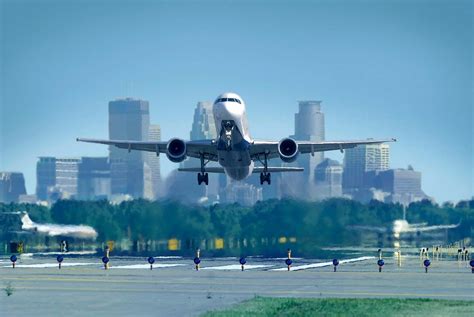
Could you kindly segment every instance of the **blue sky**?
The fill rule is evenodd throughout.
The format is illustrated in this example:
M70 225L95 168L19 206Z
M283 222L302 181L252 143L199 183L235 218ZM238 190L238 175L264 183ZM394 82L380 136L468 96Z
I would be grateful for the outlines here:
M107 155L107 147L74 142L77 136L107 138L107 102L118 97L130 96L150 100L152 122L162 125L163 140L175 136L188 138L195 104L201 100L212 100L223 91L236 91L246 101L252 136L261 139L279 139L293 133L297 100L312 99L323 100L327 139L356 139L370 137L397 137L399 141L391 146L391 167L405 167L410 164L423 173L423 190L440 201L455 200L473 197L474 172L473 145L473 6L471 1L165 1L21 1L1 0L1 55L0 170L25 172L29 194L35 189L35 164L38 156L94 156ZM163 173L167 174L175 165L162 158ZM342 160L340 153L330 153L330 157Z

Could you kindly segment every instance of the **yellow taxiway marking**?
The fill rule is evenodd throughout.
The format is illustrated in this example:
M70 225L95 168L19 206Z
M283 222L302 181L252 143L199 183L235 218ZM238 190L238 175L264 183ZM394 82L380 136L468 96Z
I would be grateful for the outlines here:
M85 292L120 292L125 293L129 292L140 293L149 293L153 292L170 293L192 293L199 294L212 292L222 294L272 295L312 295L321 297L330 295L331 296L359 296L382 297L443 297L474 298L474 294L466 294L462 295L449 293L412 293L368 292L353 292L349 291L345 292L321 291L279 291L275 290L271 291L257 291L251 290L247 291L243 290L212 290L206 289L200 290L178 289L180 290L166 289L142 289L104 288L82 287L15 287L16 290L49 291L58 291L62 292L66 291Z

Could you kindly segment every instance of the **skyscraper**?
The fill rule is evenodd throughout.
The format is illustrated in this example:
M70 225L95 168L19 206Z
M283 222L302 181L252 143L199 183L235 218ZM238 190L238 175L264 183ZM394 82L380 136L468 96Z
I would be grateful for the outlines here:
M110 165L108 157L82 157L79 165L78 180L78 189L77 198L83 200L107 199L110 195L111 184L110 175Z
M36 191L38 199L43 200L51 200L53 191L56 194L54 200L58 198L67 198L76 197L78 193L78 181L79 167L81 160L80 158L72 157L56 158L58 157L40 157L37 163L37 184Z
M317 165L315 172L317 198L322 200L323 199L334 197L338 197L342 196L342 180L343 168L341 164L337 161L326 158L324 161Z
M156 199L160 196L161 192L161 182L160 163L160 159L158 155L152 152L148 152L147 159L151 172L151 178L153 193L153 198ZM159 125L150 125L149 128L148 141L161 141L161 129Z
M135 198L153 198L152 181L151 170L147 162L147 153L139 151L129 151L111 146L109 149L110 153L111 173L111 190L112 194L127 194ZM129 98L109 102L109 138L116 140L126 140L147 141L150 132L149 105L148 101Z
M366 172L387 170L389 167L389 144L374 144L372 145L366 145L358 146L352 149L345 150L344 162L343 185L343 189L345 193L351 194L364 188L368 188L373 187L371 174Z
M110 194L110 166L108 157L82 157L78 158L58 157L40 157L37 163L37 186L36 191L38 199L46 201L50 200L54 201L60 198L74 198L88 200L107 198Z
M377 173L375 184L377 189L379 189L386 193L391 194L387 197L386 202L398 202L407 205L415 201L419 201L423 199L427 199L429 197L421 190L421 172L414 171L414 170L410 165L407 169L390 169Z
M37 179L36 194L38 199L45 201L49 199L48 194L48 189L56 185L56 157L40 157L36 165L36 181Z
M295 133L292 137L297 140L320 142L325 140L325 129L324 114L321 110L321 101L311 100L299 101L299 112L295 114ZM297 165L304 168L304 172L298 175L295 175L294 180L298 183L292 188L298 188L297 193L304 198L312 200L316 198L314 178L315 167L324 160L324 152L317 152L313 155L300 155L297 160Z
M206 101L201 101L197 103L194 113L192 125L190 133L190 140L216 139L217 135L212 109L212 102ZM186 174L177 176L174 180L181 184L181 190L184 192L195 201L200 200L204 197L211 199L218 196L219 190L219 178L217 174L209 174L209 186L203 186L197 189L195 187L195 174L191 173L184 173ZM189 158L180 164L183 167L199 167L200 163L199 159L193 158ZM218 166L215 162L210 162L207 167ZM177 186L175 184L171 186Z
M22 173L14 172L0 172L0 202L5 203L18 202L20 195L25 195L26 193L25 182L24 177Z
M217 132L213 115L212 108L212 102L206 101L198 102L195 110L194 115L192 127L190 134L190 140L215 139L217 136Z

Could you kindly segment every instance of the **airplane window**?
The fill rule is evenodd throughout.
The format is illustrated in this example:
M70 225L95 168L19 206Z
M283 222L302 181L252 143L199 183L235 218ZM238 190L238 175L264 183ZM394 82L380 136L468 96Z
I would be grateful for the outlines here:
M235 99L237 103L238 102L240 105L241 103L241 101L239 99Z
M228 101L235 102L235 99L233 98L228 98Z
M228 100L228 98L222 98L222 102L227 102Z

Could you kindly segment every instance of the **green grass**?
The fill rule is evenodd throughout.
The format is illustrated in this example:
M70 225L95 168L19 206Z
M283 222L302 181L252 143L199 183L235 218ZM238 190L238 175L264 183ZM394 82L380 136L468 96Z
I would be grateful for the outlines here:
M289 298L277 298L255 297L255 298L241 303L229 309L221 311L212 311L203 315L207 317L222 316L289 316L293 317L302 316L400 316L406 317L409 316L425 316L429 317L438 316L474 316L474 301L439 300L423 299L353 299L339 298L335 299Z

